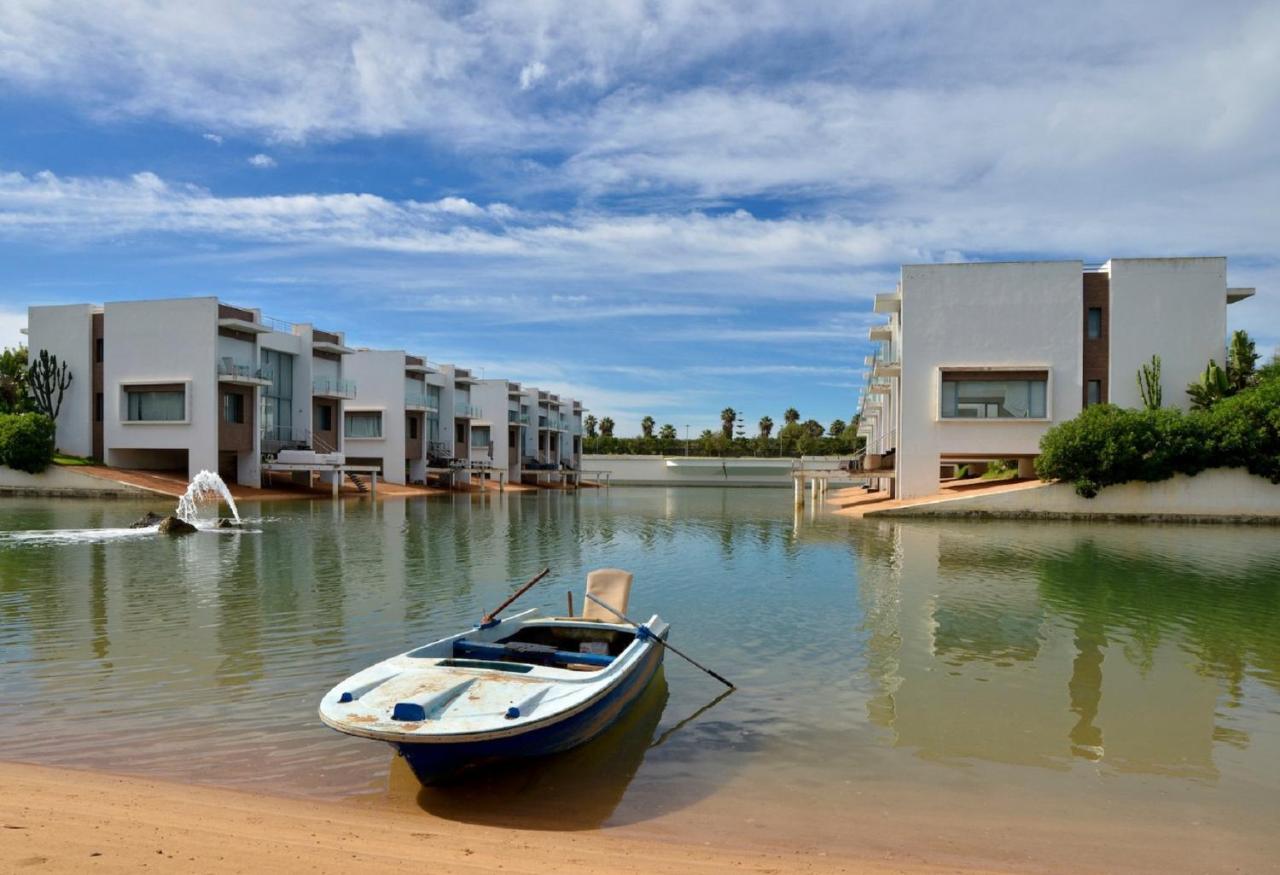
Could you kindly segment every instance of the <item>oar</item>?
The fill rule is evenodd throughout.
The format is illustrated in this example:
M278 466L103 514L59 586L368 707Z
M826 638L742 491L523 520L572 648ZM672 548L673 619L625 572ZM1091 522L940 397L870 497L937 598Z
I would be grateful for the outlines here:
M528 581L500 605L482 619L480 626L484 628L493 624L498 615L538 582L551 572L548 566Z
M717 673L699 663L664 640L655 636L651 636L661 645L696 667L732 689L736 689L735 685ZM591 594L585 592L584 597L613 614L625 622L636 628L649 632L648 628L632 620Z

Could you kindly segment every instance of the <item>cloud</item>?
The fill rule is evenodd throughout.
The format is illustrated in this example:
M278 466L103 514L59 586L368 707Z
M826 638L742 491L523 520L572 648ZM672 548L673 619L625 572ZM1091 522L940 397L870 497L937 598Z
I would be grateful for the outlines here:
M221 146L224 141L223 137L215 133L205 132L207 133L202 134L202 138L215 144L216 145Z
M270 156L264 153L257 153L247 159L248 163L255 168L264 169L272 168L278 165L276 160Z
M520 86L521 90L528 90L547 75L548 69L545 64L540 61L534 61L521 69L519 79Z

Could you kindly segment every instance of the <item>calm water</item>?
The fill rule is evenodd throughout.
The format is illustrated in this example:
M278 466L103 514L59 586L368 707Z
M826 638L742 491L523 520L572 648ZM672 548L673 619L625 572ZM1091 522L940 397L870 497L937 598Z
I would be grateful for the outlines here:
M321 693L358 668L469 624L544 564L556 573L521 602L558 612L592 567L616 565L637 571L631 614L660 613L673 624L672 640L738 683L742 689L685 724L721 692L715 683L673 659L638 710L609 736L579 751L462 788L417 796L417 803L446 816L514 821L548 790L575 801L564 827L679 821L683 811L721 825L803 813L798 830L818 844L839 834L842 812L888 811L898 823L939 811L963 821L967 809L1104 824L1120 817L1182 831L1200 829L1265 853L1280 805L1280 532L1268 528L1152 527L1017 523L872 523L819 514L793 518L785 490L616 490L386 501L245 503L250 532L206 532L178 540L118 531L147 507L130 503L0 499L0 747L5 758L130 772L328 797L417 793L386 747L341 736L321 726L314 711Z

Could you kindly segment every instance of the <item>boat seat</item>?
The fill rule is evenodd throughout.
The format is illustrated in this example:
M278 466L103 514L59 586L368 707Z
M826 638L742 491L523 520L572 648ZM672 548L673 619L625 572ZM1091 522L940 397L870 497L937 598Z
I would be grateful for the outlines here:
M586 592L624 615L628 609L629 597L634 577L632 573L621 569L604 568L588 572ZM612 623L621 622L618 617L588 599L584 599L582 619L601 620Z

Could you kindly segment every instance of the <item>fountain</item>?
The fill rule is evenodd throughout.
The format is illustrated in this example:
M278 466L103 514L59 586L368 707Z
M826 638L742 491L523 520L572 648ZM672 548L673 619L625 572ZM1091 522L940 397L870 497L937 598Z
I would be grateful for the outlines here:
M176 514L181 520L194 525L198 517L198 505L207 498L219 498L226 502L236 523L241 522L234 499L225 483L217 473L202 469L191 481L184 495L179 499Z

